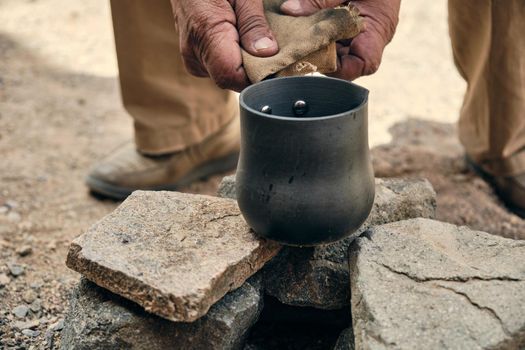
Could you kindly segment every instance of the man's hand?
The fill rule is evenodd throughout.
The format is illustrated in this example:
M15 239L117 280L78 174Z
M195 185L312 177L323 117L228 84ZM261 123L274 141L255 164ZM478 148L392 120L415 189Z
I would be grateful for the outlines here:
M380 65L384 47L391 41L398 23L398 17L400 6L400 0L357 0L352 2L359 10L364 19L365 25L363 31L353 39L342 41L337 43L338 62L338 70L332 76L348 80L353 80L361 76L375 73ZM321 9L326 8L335 7L347 2L343 0L288 0L280 7L283 13L294 16L299 16L310 15Z
M264 14L262 0L171 0L173 10L180 37L181 52L186 68L191 74L202 77L210 77L219 87L239 91L250 84L242 65L241 47L252 55L263 57L272 56L278 52L278 45L268 25Z

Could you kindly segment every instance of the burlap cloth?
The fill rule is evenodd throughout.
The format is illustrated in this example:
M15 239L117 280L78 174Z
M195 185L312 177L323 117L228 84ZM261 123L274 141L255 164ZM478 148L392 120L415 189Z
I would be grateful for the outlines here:
M285 76L302 75L315 72L324 73L336 72L337 66L336 41L355 37L361 31L363 23L357 9L351 5L330 9L324 9L310 16L298 17L283 15L280 10L280 6L286 0L264 0L265 15L279 45L280 51L272 57L255 57L244 51L242 52L245 71L253 84L271 76Z

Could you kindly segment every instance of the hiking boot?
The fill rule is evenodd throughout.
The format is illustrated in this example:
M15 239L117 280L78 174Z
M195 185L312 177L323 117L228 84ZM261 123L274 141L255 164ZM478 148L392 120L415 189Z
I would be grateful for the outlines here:
M86 183L90 190L96 194L115 199L124 199L135 190L176 190L193 182L217 173L225 172L235 168L237 163L240 146L240 133L239 118L235 119L217 133L210 136L201 143L191 146L181 151L159 156L147 156L138 152L132 142L126 144L94 166L89 173L86 179Z
M472 170L490 184L494 189L499 198L503 201L510 211L514 212L517 215L525 219L525 173L520 174L513 176L495 176L484 170L481 166L477 164L468 157L467 158L467 163Z

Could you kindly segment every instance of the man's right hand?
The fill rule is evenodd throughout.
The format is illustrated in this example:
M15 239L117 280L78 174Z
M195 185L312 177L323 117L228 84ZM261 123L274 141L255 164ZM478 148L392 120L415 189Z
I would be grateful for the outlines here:
M180 37L181 52L186 68L191 74L201 77L210 77L219 87L239 91L251 84L242 65L241 47L251 54L260 57L272 56L278 52L278 45L267 23L264 13L262 0L171 0L173 10Z

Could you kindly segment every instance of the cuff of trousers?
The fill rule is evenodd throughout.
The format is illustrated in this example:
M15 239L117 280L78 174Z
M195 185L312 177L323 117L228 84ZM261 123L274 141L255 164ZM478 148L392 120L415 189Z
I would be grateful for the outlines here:
M525 173L525 149L508 158L496 159L489 159L491 160L483 159L470 155L469 156L487 172L494 176L514 176L519 175Z
M187 124L176 128L147 128L141 125L135 124L135 141L137 149L141 153L147 155L156 156L183 150L191 146L202 142L212 135L217 133L233 120L239 117L238 105L235 103L229 105L221 118L201 118L192 123Z

